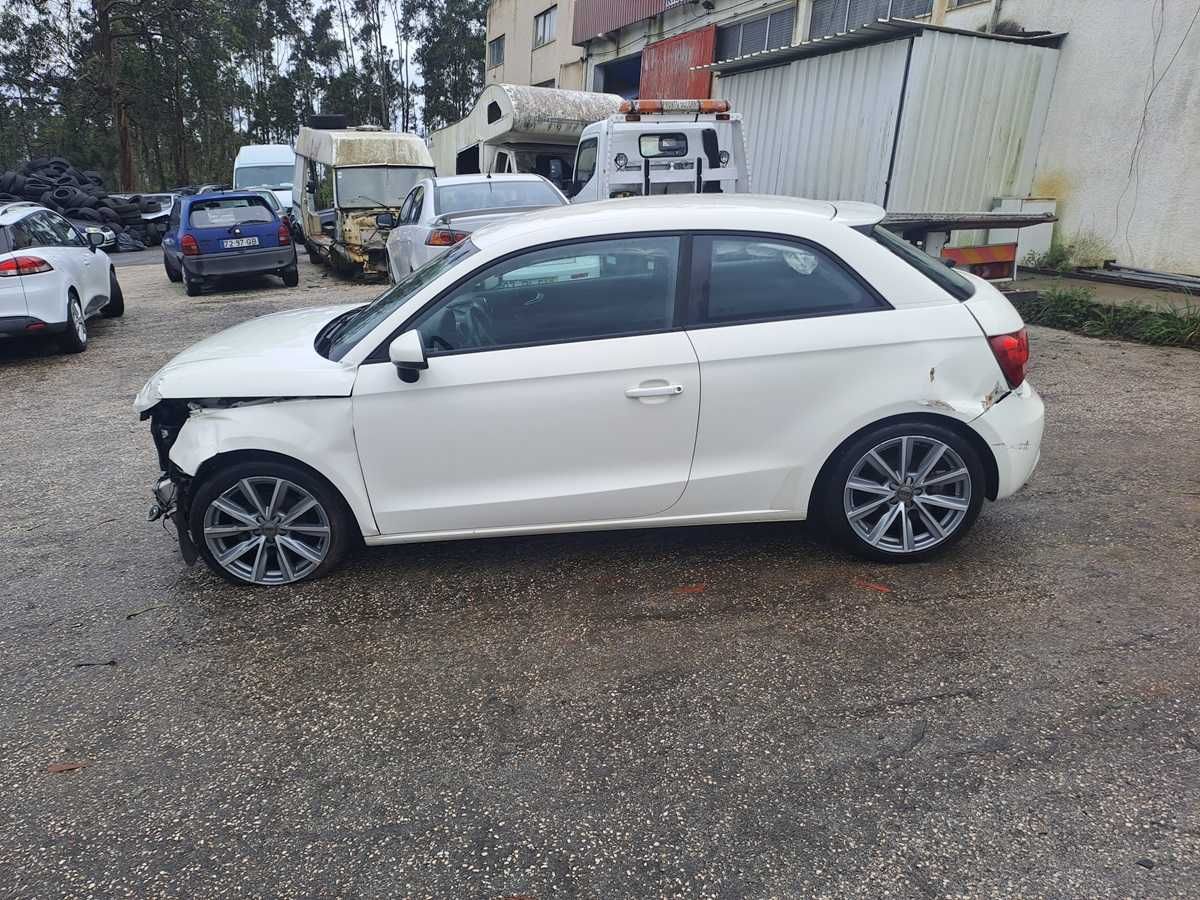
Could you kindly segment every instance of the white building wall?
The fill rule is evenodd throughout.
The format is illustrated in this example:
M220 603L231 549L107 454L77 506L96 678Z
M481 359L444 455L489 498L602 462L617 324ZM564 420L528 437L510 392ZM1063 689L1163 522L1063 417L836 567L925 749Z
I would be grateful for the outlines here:
M1163 0L1164 18L1159 22L1158 3L1138 0L1003 0L999 17L1029 28L1070 32L1062 47L1031 194L1058 199L1058 239L1070 243L1086 237L1097 255L1117 259L1123 264L1175 272L1200 273L1200 20L1183 39L1198 10L1197 0ZM981 28L991 16L991 2L948 10L944 24L964 28Z

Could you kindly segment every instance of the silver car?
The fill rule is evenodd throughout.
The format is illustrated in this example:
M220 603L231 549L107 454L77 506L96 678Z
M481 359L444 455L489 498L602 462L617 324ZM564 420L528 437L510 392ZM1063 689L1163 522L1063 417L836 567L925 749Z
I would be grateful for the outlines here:
M568 205L568 199L547 179L535 174L499 174L495 175L465 175L427 178L417 183L405 199L398 218L391 223L386 216L380 216L380 227L391 227L386 244L390 277L396 282L427 262L441 255L479 228L535 209Z

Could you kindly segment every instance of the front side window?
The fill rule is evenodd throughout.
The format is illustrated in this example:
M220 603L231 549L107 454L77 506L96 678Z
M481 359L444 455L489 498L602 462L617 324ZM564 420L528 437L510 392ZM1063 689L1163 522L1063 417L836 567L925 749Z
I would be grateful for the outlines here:
M504 64L505 38L503 34L488 42L488 63L489 67L498 66Z
M553 6L534 18L534 49L555 40L555 31L557 6Z
M46 225L53 234L58 246L71 247L78 247L85 246L85 242L77 230L66 219L49 212L41 214L45 217Z
M815 246L755 236L700 235L696 237L694 256L700 266L697 319L705 324L731 324L737 322L836 314L881 309L881 304L869 290L830 255Z
M196 228L227 228L237 225L274 222L275 215L264 199L256 196L244 198L227 198L192 202L188 216L190 226Z
M579 185L583 185L590 181L596 169L598 139L590 138L580 143L575 164L575 180Z
M680 238L672 235L590 241L534 250L485 267L419 317L415 325L429 354L496 349L654 332L672 328Z
M884 247L917 270L957 299L966 300L974 294L975 288L972 282L950 268L942 261L931 256L881 225L876 225L869 234Z

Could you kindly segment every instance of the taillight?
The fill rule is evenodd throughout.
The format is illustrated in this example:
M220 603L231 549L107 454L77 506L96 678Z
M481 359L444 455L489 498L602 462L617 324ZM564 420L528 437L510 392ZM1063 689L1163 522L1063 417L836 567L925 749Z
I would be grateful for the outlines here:
M282 246L286 246L291 244L291 234L287 224L281 221L278 231L278 243Z
M1025 369L1030 356L1028 336L1026 329L1022 329L1013 333L989 337L988 340L996 359L1010 387L1016 389L1025 379Z
M0 261L0 277L10 277L20 275L29 275L53 271L53 267L45 260L36 256L26 255L15 257Z
M429 246L437 246L444 247L453 246L469 237L469 233L445 229L436 229L430 233L425 243Z
M183 254L187 256L193 256L200 255L200 247L195 237L190 234L184 234L180 241L180 246Z

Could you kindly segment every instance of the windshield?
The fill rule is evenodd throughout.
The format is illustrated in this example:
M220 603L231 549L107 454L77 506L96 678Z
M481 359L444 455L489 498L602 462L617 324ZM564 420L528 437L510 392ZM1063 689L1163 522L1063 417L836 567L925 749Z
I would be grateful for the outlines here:
M425 264L411 273L369 304L351 312L344 318L333 323L332 329L318 337L317 350L330 359L336 361L341 360L349 350L417 293L462 261L479 251L468 239L447 253Z
M260 165L258 166L243 166L236 169L234 175L234 187L264 186L273 189L292 189L293 165Z
M439 215L467 211L505 208L562 205L564 201L556 191L545 182L529 180L512 180L496 178L478 182L443 185L436 188L435 197L435 212Z
M268 223L274 221L274 214L260 197L252 198L234 198L193 202L189 214L189 222L192 227L202 228L231 227L235 225L254 223Z
M899 236L880 225L875 225L870 234L879 243L933 281L957 299L966 300L974 294L974 285L967 279L947 266L942 260L932 257Z
M410 190L420 179L435 174L432 169L425 167L354 167L335 169L337 207L342 208L365 208L400 207Z

